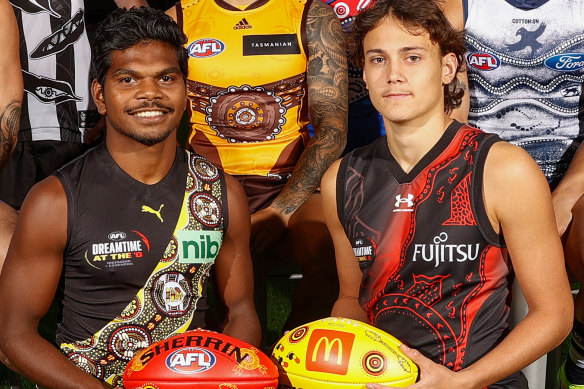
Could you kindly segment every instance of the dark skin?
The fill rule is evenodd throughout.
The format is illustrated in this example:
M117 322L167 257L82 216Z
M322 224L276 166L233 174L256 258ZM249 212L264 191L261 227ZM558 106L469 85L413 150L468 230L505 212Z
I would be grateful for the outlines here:
M39 321L48 310L60 280L64 251L67 241L67 199L61 183L56 177L51 176L34 187L24 202L0 282L0 347L8 359L2 361L19 373L46 388L108 388L112 386L87 374L72 363L52 345L39 335L37 329ZM186 90L174 49L165 43L151 41L112 53L104 87L94 80L91 93L101 114L106 114L107 149L121 169L141 183L155 184L165 177L173 163L176 151L176 133L186 102ZM219 290L228 308L228 321L224 333L255 345L259 343L260 331L252 300L253 290L251 263L248 246L250 222L246 199L242 189L234 179L227 176L229 224L221 249L215 263ZM127 132L142 139L165 138L154 145L147 145L128 137ZM166 108L156 108L154 101ZM28 304L20 303L25 298Z

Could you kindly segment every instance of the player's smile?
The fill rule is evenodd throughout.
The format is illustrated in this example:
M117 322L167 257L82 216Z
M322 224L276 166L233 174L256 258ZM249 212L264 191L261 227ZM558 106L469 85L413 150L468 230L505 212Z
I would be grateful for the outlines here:
M101 113L105 113L108 125L118 133L145 145L151 146L164 140L178 127L186 104L185 85L175 53L171 47L160 42L155 41L134 46L124 50L114 51L111 55L111 66L106 75L105 84L102 88L97 87L98 91L96 102Z

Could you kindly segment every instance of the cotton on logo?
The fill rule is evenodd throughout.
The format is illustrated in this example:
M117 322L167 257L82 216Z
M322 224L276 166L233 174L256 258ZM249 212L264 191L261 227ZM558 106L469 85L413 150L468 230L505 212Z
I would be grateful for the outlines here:
M407 198L403 198L401 195L397 195L396 198L395 208L396 207L400 207L401 204L407 204L408 209L409 208L413 207L414 204L413 203L414 195L408 193Z
M201 58L210 57L215 56L223 52L225 48L225 44L217 39L205 38L193 42L188 46L187 50L190 57Z

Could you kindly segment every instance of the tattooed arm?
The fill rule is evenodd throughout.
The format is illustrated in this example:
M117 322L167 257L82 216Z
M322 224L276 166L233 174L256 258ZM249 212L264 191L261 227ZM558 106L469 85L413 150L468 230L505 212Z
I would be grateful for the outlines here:
M22 77L19 59L19 32L13 10L8 0L0 0L0 33L3 37L3 44L0 50L0 169L5 165L16 145L19 127L20 117L20 109L22 101L23 89Z
M306 25L306 33L308 44L307 80L308 98L308 107L311 123L314 129L314 135L307 145L295 167L291 177L281 192L268 208L255 213L252 217L252 245L255 250L263 251L287 225L290 218L294 213L316 190L325 171L341 154L346 144L348 105L348 82L345 38L339 21L331 7L319 0L314 0L310 5Z

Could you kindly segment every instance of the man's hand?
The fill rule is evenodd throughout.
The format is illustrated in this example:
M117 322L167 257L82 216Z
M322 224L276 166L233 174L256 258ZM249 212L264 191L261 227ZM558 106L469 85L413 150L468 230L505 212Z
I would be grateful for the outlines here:
M414 389L449 389L454 388L461 389L470 387L460 380L460 374L456 373L442 365L438 364L427 358L418 351L410 348L403 344L400 347L401 351L408 357L418 366L420 378L418 382L407 387ZM376 384L366 384L367 389L383 389L392 387Z
M267 249L282 235L287 226L290 216L283 213L272 207L268 207L257 212L251 216L251 243L250 243L252 251L260 253L264 252Z

